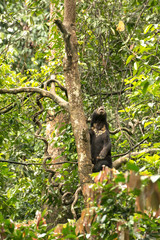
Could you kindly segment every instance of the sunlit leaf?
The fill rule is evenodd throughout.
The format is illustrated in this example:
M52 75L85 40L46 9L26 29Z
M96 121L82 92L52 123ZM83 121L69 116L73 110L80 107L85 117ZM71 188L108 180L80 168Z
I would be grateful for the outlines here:
M125 26L123 21L119 21L118 25L117 26L116 30L122 32L125 30Z
M137 72L138 67L138 63L136 61L134 64L134 68Z
M148 122L145 122L144 127L145 128L149 125L153 123L152 121Z
M144 34L146 34L150 29L153 25L154 24L149 24L144 30Z
M134 57L134 55L131 55L127 58L126 65L129 63L130 63L130 62Z

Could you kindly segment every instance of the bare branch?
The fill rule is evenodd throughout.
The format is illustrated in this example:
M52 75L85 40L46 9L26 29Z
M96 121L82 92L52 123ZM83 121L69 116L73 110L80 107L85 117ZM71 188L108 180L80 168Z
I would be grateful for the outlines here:
M132 33L128 41L129 43L130 39L132 39L133 35L134 34L137 27L139 23L141 17L146 8L149 1L150 0L148 0L144 2L142 6L141 11L138 17L134 27L132 30Z
M10 103L9 105L1 109L0 110L0 115L8 112L13 109L16 105L16 103L14 104Z
M35 163L31 162L29 163L19 162L7 160L2 160L1 158L0 162L2 162L12 164L18 165L31 166L41 166L44 164L40 163ZM78 162L74 162L64 161L65 162L61 162L46 164L46 165L50 166L54 165L58 165L66 163L73 164L78 164Z
M103 96L109 97L110 96L121 94L125 92L127 88L122 89L124 90L112 92L106 93L99 93L99 92L91 94L91 96L96 96L100 94Z
M73 215L74 219L77 219L77 217L74 207L78 199L78 195L80 191L81 192L82 191L81 186L76 190L76 191L74 195L74 200L71 206L71 211Z
M135 145L129 150L125 153L124 153L117 155L111 157L113 158L123 156L128 154L134 149L140 145L146 140L150 137L147 137Z
M64 99L60 97L56 94L54 94L50 92L39 88L33 87L25 87L21 88L7 89L0 89L0 94L16 94L24 92L29 92L40 93L43 97L47 97L51 99L61 106L62 107L66 109L67 110L69 110L69 106L68 102L64 100Z
M62 203L65 205L69 205L73 202L74 198L73 193L71 192L67 192L63 194L62 199Z
M113 167L117 169L121 167L123 163L124 164L127 163L127 162L131 157L136 156L143 153L146 154L144 153L149 153L156 152L160 151L160 149L155 148L151 149L153 148L149 149L143 149L142 151L129 153L124 156L119 158L113 162Z
M52 83L52 82L57 83L58 87L63 91L64 91L67 98L68 98L67 93L67 89L56 80L52 79L49 80L43 83L44 85L44 89L47 90L47 86Z
M134 134L127 128L123 127L116 129L113 131L109 131L109 133L114 135L115 134L121 131L125 131L130 135Z

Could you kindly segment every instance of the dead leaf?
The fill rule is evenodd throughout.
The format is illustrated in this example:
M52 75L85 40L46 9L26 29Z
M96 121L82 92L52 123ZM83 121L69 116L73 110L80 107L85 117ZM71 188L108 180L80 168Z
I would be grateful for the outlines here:
M124 21L119 21L118 25L117 26L116 30L122 32L125 30L125 26L123 22Z

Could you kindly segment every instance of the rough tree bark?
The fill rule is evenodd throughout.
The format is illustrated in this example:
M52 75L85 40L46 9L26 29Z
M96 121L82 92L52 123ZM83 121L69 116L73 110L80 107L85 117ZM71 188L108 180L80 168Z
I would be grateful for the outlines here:
M66 125L69 121L69 116L68 112L66 112L62 111L57 114L53 109L49 113L49 114L52 118L52 120L48 121L46 124L46 137L49 142L48 148L48 152L52 159L52 163L58 163L66 161L65 156L61 155L64 150L62 147L54 147L54 144L57 142L53 140L53 132L55 138L59 137L60 133L59 131L61 127L62 127L65 122ZM43 209L47 209L47 213L45 217L46 218L46 222L50 225L49 229L50 229L55 226L59 223L63 223L67 222L67 219L72 217L70 206L66 206L65 211L61 203L60 205L48 204L48 202L45 202L44 206L43 204ZM52 32L52 28L54 23L53 18L54 20L54 12L55 4L51 2L50 5L50 17L49 38L51 55L49 59L49 64L51 64L55 56L55 53ZM56 93L56 75L53 72L50 78L54 80L55 80L55 82L52 82L51 85L50 91L54 96ZM62 165L55 165L51 168L56 172L54 176L55 178L59 175L58 169L62 167ZM49 178L52 183L52 178L49 177ZM59 214L59 212L63 212L63 214ZM60 193L59 192L59 196L62 197ZM53 191L57 188L55 186L55 188ZM50 175L51 177L51 172Z
M78 155L78 169L80 181L83 191L83 184L92 182L92 181L89 175L92 171L90 148L89 133L83 108L81 89L80 76L79 78L78 61L77 42L75 25L76 7L76 0L64 0L64 19L63 24L66 28L69 40L65 39L66 57L64 60L64 68L66 84L69 102L69 109L71 118L71 122L76 142L77 151Z
M82 188L82 193L84 187L86 183L90 183L92 182L91 178L89 174L92 172L92 168L90 150L89 133L83 108L81 89L80 79L79 75L78 64L77 41L75 27L76 4L76 0L64 0L64 19L63 24L60 20L55 20L55 22L59 28L63 35L64 40L65 44L66 55L64 59L64 72L69 103L70 118L75 138L78 156L78 169L80 181Z

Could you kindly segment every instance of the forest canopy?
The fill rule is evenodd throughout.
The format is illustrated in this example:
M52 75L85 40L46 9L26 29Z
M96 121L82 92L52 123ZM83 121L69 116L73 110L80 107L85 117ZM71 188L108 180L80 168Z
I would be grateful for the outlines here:
M124 182L126 172L132 171L141 176L150 177L155 184L153 188L157 195L153 197L156 201L160 201L160 155L160 55L160 9L158 0L151 0L141 1L137 0L99 1L94 0L88 1L62 1L34 0L14 1L9 0L0 2L0 210L0 227L4 227L0 232L8 232L8 239L28 239L33 229L29 230L28 224L24 233L20 236L15 227L10 227L9 223L21 223L35 218L36 212L40 211L47 220L47 223L55 227L58 223L66 223L67 219L80 218L82 210L86 205L86 183L92 183L97 174L91 175L91 165L88 128L90 128L91 114L98 107L103 105L107 114L107 119L111 141L113 167L119 170L119 182ZM103 237L98 239L115 239L119 235L114 231L115 222L120 220L120 215L125 212L123 218L127 221L131 239L142 239L143 234L148 239L157 239L153 233L160 231L157 220L144 214L140 232L135 234L133 228L137 218L142 218L135 212L134 205L138 193L126 194L126 190L119 194L119 200L106 183L101 186L104 190L102 198L102 206L96 209L97 214L102 220L97 220L88 236L95 235L100 230ZM47 227L42 225L37 232L42 239L54 239ZM73 211L70 204L62 204L66 201L63 196L78 198ZM108 207L113 200L116 202L117 216L114 208L108 212L102 211ZM67 231L76 234L74 226L67 224ZM78 194L81 186L83 195ZM54 222L49 220L55 215ZM118 201L124 202L121 207ZM124 205L128 200L129 206ZM106 224L106 217L110 219ZM63 231L64 236L68 235ZM110 197L107 192L111 192Z

